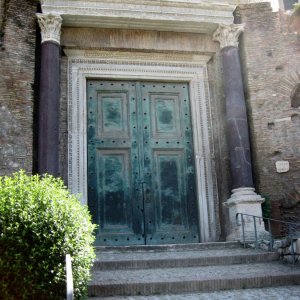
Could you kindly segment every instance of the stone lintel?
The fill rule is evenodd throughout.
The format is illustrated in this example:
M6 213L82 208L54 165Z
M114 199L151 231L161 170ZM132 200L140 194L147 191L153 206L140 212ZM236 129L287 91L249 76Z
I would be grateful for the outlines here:
M64 26L77 27L121 28L166 31L203 33L212 34L217 28L219 23L230 24L233 22L233 12L236 8L235 1L228 1L220 2L213 0L209 1L195 0L178 1L172 0L153 1L133 0L126 0L122 1L116 0L101 0L97 1L91 0L80 1L76 0L70 0L66 1L58 0L44 0L42 3L42 12L48 14L58 14L62 16L64 20Z

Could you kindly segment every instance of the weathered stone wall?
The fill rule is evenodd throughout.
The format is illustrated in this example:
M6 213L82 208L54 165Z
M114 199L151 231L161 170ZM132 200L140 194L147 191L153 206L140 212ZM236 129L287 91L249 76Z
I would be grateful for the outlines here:
M34 92L35 55L36 33L36 22L35 15L37 7L37 2L28 0L5 0L3 3L3 21L1 30L3 34L3 49L0 49L0 154L0 175L7 174L22 168L28 172L32 172L33 142L33 112Z
M238 22L245 23L245 31L242 37L240 46L244 72L244 77L246 88L246 94L251 130L255 179L258 192L269 196L272 204L272 217L277 219L284 216L280 216L285 210L281 207L291 197L287 195L299 193L300 179L300 136L299 132L300 120L300 108L291 106L291 97L295 88L300 81L300 38L291 27L291 18L283 12L273 13L268 3L240 5L236 12L236 18ZM277 173L275 165L276 161L288 161L290 165L289 171L284 173ZM292 197L295 201L290 207L292 212L292 205L296 206L299 198Z

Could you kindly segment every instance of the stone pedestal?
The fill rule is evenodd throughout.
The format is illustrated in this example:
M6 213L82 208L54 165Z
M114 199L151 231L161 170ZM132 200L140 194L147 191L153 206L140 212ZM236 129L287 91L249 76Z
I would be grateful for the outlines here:
M224 205L228 207L229 213L229 219L230 223L229 234L227 237L227 241L234 240L243 240L242 221L241 215L237 215L237 213L240 213L262 217L262 212L261 205L265 200L259 195L255 193L254 188L239 188L233 190L230 198ZM244 228L245 240L255 240L255 233L254 218L250 216L243 216ZM268 233L266 232L264 227L264 223L262 219L256 219L256 224L257 236L259 239L263 238L268 237Z
M261 203L265 200L254 192L253 183L249 130L245 100L241 66L238 49L238 37L243 31L244 26L240 24L223 25L221 24L214 34L213 40L220 42L223 67L223 76L226 101L226 109L227 131L231 167L232 183L233 188L231 198L224 204L229 208L230 224L229 233L226 240L239 240L243 239L241 221L237 222L236 217L236 213L242 213L262 217ZM246 240L253 240L255 233L255 223L258 237L265 235L264 224L261 218L254 223L254 218L250 216L244 216L244 231Z

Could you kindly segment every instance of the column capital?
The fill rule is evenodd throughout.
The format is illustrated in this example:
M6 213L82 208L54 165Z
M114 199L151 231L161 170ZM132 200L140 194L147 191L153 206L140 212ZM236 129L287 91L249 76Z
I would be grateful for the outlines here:
M238 39L240 35L244 30L244 24L233 24L227 25L223 24L219 24L219 25L218 29L214 32L213 37L213 41L216 41L220 43L220 45L221 49L222 49L229 46L237 47L238 48L239 43Z
M57 43L60 44L60 37L61 31L62 19L60 15L48 14L36 13L37 17L40 28L41 28L42 42L43 43L47 41L52 41Z

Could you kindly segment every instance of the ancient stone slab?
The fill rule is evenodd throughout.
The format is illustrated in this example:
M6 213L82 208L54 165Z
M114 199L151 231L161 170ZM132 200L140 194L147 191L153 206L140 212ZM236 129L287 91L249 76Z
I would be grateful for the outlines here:
M276 169L277 173L283 173L288 172L290 167L289 166L289 161L276 161L275 166L276 164Z

